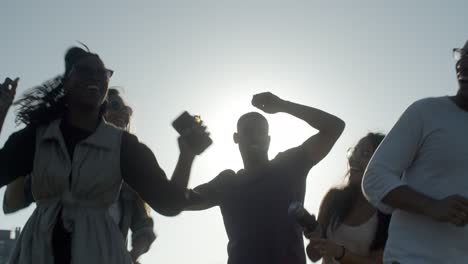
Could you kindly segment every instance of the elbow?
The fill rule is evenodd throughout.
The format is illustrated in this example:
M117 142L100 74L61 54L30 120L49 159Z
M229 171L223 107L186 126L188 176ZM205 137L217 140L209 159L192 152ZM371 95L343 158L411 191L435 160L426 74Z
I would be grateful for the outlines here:
M336 130L335 128L337 136L337 137L341 136L341 135L343 132L346 126L346 124L343 120L338 118L338 120L336 126Z
M6 215L14 212L14 211L10 209L6 206L4 204L3 209L3 213Z
M8 202L4 202L3 207L3 212L5 215L14 213L26 207L27 206L15 204L12 204Z
M373 196L374 191L373 191L376 179L375 178L369 171L370 170L366 170L366 172L365 172L362 180L361 185L362 192L364 196L369 202L375 206L375 199L373 199L374 194Z
M166 209L163 209L155 210L162 215L168 217L173 217L179 215L182 211L182 209L164 208Z
M167 217L173 217L179 215L181 211L167 210L163 210L165 211L159 211L160 214Z
M325 132L329 135L330 139L331 138L335 141L337 141L342 134L346 126L346 124L342 119L338 118L337 118L336 122L333 126L332 128Z
M393 210L393 208L384 203L383 200L385 196L393 187L398 185L393 184L389 184L384 181L381 177L377 176L378 174L368 170L365 173L362 182L361 186L362 192L364 196L369 202L371 204L378 209L384 213L391 214Z
M164 216L171 217L176 216L182 212L183 208L182 206L178 205L175 204L171 202L165 201L165 203L162 203L158 201L150 200L146 200L146 201L153 210L160 214Z

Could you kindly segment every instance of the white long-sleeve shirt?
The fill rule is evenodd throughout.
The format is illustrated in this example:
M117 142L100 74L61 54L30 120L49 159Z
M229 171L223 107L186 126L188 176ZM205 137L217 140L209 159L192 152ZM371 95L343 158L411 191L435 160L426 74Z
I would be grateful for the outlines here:
M364 194L370 202L384 212L393 213L389 229L389 235L384 254L384 263L391 263L396 261L402 264L415 264L468 263L468 227L457 227L451 224L438 222L424 216L392 208L381 201L391 191L399 186L406 185L419 192L436 199L440 199L457 194L468 198L468 112L461 109L448 97L420 99L406 110L381 144L371 160L364 176L362 185Z

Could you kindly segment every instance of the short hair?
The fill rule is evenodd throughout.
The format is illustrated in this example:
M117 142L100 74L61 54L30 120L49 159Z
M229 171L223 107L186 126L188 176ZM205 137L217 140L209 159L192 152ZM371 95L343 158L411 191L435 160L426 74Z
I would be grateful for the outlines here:
M268 134L269 127L267 119L261 114L257 112L250 112L243 115L238 119L237 126L237 131L240 131L245 124L250 121L255 120L258 122L263 122L266 126L266 130Z

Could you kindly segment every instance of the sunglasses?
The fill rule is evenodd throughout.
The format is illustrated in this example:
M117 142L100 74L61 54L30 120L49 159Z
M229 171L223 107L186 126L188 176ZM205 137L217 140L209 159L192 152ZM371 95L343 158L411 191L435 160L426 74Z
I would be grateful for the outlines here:
M101 79L109 80L113 75L114 71L109 69L96 69L85 66L74 65L70 71L69 76L74 73L75 73L81 78L88 78L95 77L95 76Z

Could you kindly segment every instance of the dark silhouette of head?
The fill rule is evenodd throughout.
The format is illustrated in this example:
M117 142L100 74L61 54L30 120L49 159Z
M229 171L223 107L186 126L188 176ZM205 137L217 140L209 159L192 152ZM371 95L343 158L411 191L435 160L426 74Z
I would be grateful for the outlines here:
M108 87L109 79L112 75L112 71L106 69L103 62L97 54L91 53L82 49L77 47L70 48L65 57L65 72L63 81L65 96L65 100L69 107L80 109L84 111L99 109L105 100Z
M111 70L106 69L103 62L98 55L79 47L72 47L65 53L65 70L63 75L34 88L29 91L20 99L14 104L19 105L18 115L16 119L17 123L31 124L36 125L47 123L64 116L66 112L75 109L76 111L87 112L98 111L102 114L104 110L104 104L110 78L112 74Z
M457 95L458 99L462 101L465 105L468 105L468 41L467 41L461 50L461 55L459 59L456 64L456 69L457 79L459 83L459 89Z
M237 131L233 137L235 142L238 146L245 165L265 162L268 161L268 152L270 143L269 128L268 122L264 116L256 112L252 112L242 115L239 119L237 125Z
M105 119L109 122L120 128L128 130L128 129L133 111L131 107L127 105L121 96L119 90L115 88L109 88L107 95L107 104L106 111L104 115Z

